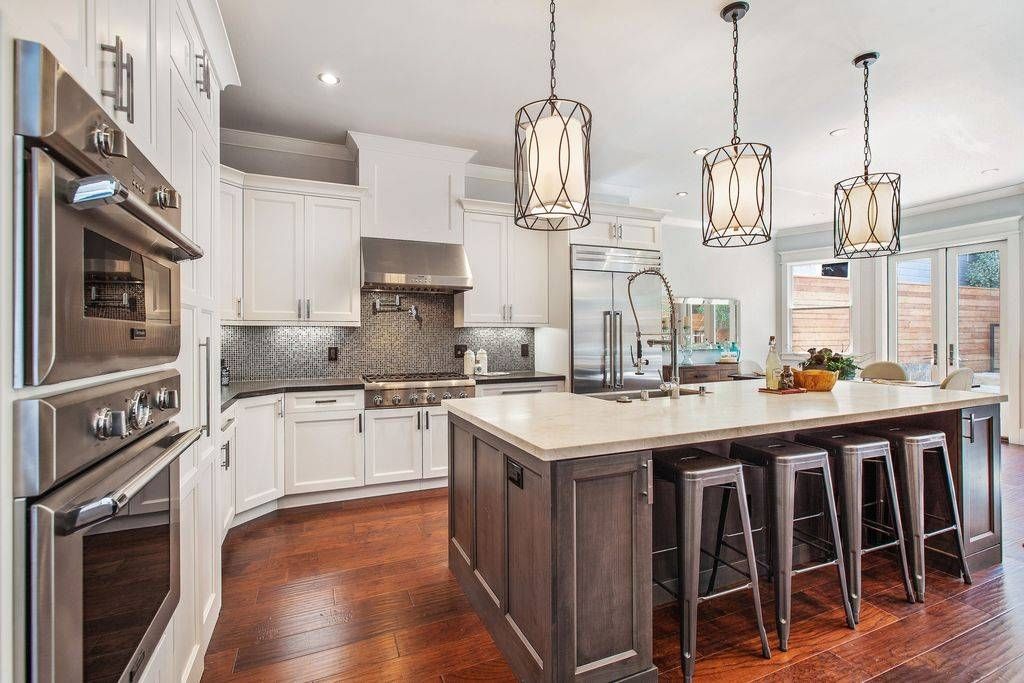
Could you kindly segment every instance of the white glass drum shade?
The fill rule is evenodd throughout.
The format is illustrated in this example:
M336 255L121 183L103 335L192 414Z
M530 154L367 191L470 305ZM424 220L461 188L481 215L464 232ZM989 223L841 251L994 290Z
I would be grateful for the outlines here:
M899 249L900 199L900 175L893 173L877 173L866 176L856 176L835 184L835 205L836 255L844 258L868 257L896 253Z
M552 108L550 99L525 106L517 113L516 130L516 225L532 229L559 230L580 228L590 224L589 191L589 148L590 114L587 108L576 102L561 100Z
M768 146L757 143L738 143L713 150L703 157L703 197L702 208L704 228L704 243L709 246L745 246L770 241L771 217L771 152Z

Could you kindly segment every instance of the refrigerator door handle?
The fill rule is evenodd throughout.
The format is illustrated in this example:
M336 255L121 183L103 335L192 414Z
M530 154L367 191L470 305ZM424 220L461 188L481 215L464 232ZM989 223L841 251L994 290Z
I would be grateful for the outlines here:
M621 311L616 311L615 316L617 323L617 342L616 346L618 355L618 381L615 385L616 388L624 388L624 364L623 341L623 317Z
M601 362L602 370L602 388L614 388L614 367L611 361L612 347L613 343L612 334L613 327L611 322L612 312L608 310L602 312L603 319L602 338L602 345L603 345ZM612 372L612 379L609 383L608 376L609 368Z

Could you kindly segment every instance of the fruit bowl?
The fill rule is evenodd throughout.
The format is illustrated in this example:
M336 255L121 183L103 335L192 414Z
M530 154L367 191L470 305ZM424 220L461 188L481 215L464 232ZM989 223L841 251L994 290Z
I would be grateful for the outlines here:
M822 392L831 391L837 382L839 375L839 371L821 370L793 370L795 386L806 389L808 391Z

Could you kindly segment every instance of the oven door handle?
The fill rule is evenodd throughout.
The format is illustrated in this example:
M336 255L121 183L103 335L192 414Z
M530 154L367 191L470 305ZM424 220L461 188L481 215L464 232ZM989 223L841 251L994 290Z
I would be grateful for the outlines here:
M110 204L124 204L126 210L144 223L153 230L176 245L171 257L176 261L198 259L204 256L204 250L170 223L142 199L132 192L113 175L104 174L82 178L68 183L65 199L72 208L83 210Z
M138 473L121 487L105 496L58 513L55 520L55 530L61 535L66 536L71 535L97 523L113 517L140 491L164 469L179 457L202 436L202 427L196 427L178 435L170 446L163 451L159 457L143 470Z

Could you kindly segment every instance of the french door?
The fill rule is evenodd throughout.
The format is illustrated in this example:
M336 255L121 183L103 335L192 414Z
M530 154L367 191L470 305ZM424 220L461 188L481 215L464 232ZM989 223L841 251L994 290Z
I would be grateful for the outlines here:
M1004 297L1002 276L1006 269L1006 243L1001 241L900 254L890 258L888 275L889 335L889 357L905 367L912 380L940 380L957 368L969 368L975 371L974 385L982 390L996 392L1001 389L1000 368L1001 311Z

